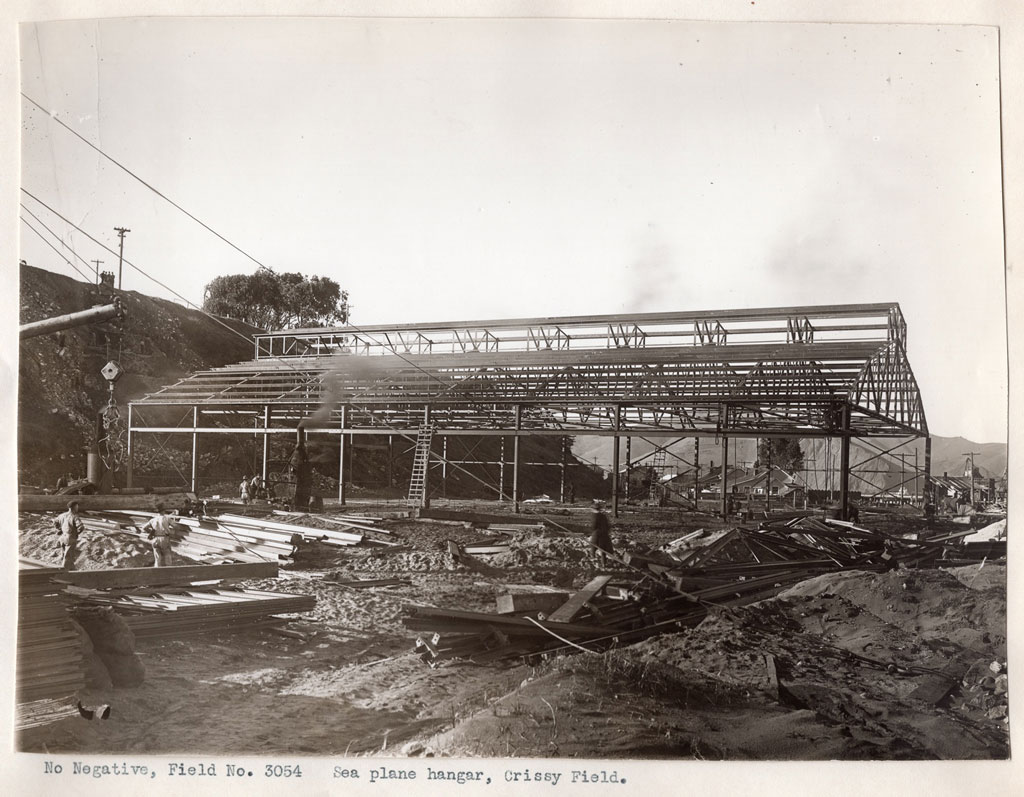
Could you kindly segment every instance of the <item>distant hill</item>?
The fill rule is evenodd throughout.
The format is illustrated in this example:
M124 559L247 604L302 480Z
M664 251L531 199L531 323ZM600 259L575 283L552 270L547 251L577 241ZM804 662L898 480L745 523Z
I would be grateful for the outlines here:
M88 325L31 338L20 344L18 399L18 449L20 482L51 486L66 469L84 476L84 448L94 435L97 412L107 404L107 383L99 371L108 360L118 360L126 373L116 384L114 398L123 411L128 402L197 370L252 358L252 334L260 330L240 322L222 318L223 326L202 313L132 291L118 292L128 309L126 320ZM91 284L29 266L20 267L20 320L23 324L86 309L94 305L110 303L109 293Z
M870 441L853 440L851 444L851 461L854 466L868 462L861 470L862 477L878 487L894 487L913 470L917 450L917 466L924 467L924 443L921 439L907 444L892 457L875 458L879 449L886 450L896 445L899 439L874 439ZM980 444L958 437L932 436L932 476L966 474L966 452L978 452L973 459L982 478L999 478L1004 474L1007 464L1007 445L1003 443ZM815 489L827 489L829 485L827 474L830 458L835 469L839 466L839 441L826 442L822 439L803 439L801 444L805 459L805 477L809 486ZM612 465L612 439L607 437L581 437L575 441L573 452L578 458L610 470ZM668 470L688 471L692 466L695 440L690 438L670 446L666 464ZM743 438L729 441L729 462L737 466L752 466L756 459L757 439ZM712 464L721 465L723 447L712 438L702 438L700 444L700 459L702 470ZM635 437L630 442L630 458L635 463L654 450L658 438L646 440ZM854 478L851 489L865 489L869 486L861 478ZM620 467L625 468L626 448L624 440L620 447ZM901 451L904 455L905 469L901 465L898 455ZM650 457L641 464L651 464Z

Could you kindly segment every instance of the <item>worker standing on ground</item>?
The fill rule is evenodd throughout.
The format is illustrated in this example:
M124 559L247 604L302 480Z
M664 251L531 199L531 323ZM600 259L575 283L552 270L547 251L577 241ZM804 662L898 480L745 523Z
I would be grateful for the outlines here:
M67 511L56 518L54 524L59 534L58 538L61 546L62 554L62 568L66 570L74 570L78 552L78 537L84 530L84 524L79 515L79 501L70 501L67 505Z
M250 500L250 492L249 494L250 484L248 475L243 475L243 477L239 487L241 500L244 505L248 504Z
M163 567L170 566L171 562L170 552L173 533L172 528L173 521L163 504L158 504L157 509L159 514L148 522L143 528L151 539L155 558L154 567Z
M259 474L255 474L250 481L250 499L255 500L262 497L262 480Z
M289 466L295 477L295 490L292 502L292 508L296 511L305 512L308 508L311 491L311 468L304 440L304 432L300 429L297 434L297 441L289 461Z
M607 565L607 554L614 554L610 531L610 522L605 512L601 501L595 500L593 506L592 534L590 540L591 545L600 551L602 566Z

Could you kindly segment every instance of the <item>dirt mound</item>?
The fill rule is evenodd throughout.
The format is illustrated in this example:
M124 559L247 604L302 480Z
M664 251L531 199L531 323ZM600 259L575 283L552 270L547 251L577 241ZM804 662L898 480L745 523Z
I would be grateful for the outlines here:
M626 757L917 759L1002 758L1008 754L1005 659L1005 585L994 581L971 591L953 574L940 571L901 571L890 573L842 573L809 580L775 598L742 608L713 610L700 625L684 633L662 636L598 656L582 654L542 666L539 675L451 730L422 741L425 750L448 755L574 755L597 749Z
M145 567L155 564L151 545L130 534L119 532L98 533L87 531L80 535L76 569L84 570ZM24 513L20 516L19 554L58 567L61 562L61 551L56 532L52 524L52 516L40 515L28 515ZM176 556L172 564L186 563L185 559Z

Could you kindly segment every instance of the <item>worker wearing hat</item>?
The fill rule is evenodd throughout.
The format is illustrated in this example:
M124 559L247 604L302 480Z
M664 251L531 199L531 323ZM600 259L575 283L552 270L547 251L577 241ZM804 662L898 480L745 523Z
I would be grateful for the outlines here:
M78 537L84 530L84 524L79 514L79 501L72 500L67 503L67 511L59 515L54 521L54 525L58 531L62 555L62 569L71 570L75 569L75 565L78 553Z
M603 502L595 499L593 503L593 514L592 527L593 531L590 540L590 544L600 551L602 565L607 565L607 554L614 554L610 532L610 523L604 511Z

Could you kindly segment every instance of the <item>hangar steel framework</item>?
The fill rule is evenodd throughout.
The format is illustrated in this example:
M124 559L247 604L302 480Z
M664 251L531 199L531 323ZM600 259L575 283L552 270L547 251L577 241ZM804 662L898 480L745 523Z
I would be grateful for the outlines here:
M192 435L192 489L200 435L243 433L262 436L266 477L267 442L271 435L305 433L340 436L339 499L344 501L344 444L358 435L416 434L423 427L442 437L461 435L513 438L513 486L518 479L520 438L532 435L597 435L613 437L612 501L617 512L620 438L638 436L648 438L837 437L840 447L840 501L847 512L851 438L925 438L925 480L930 478L930 444L921 394L906 354L907 326L898 303L879 303L684 312L554 317L284 330L255 335L252 360L196 373L128 405L128 477L131 481L133 443L141 435ZM724 484L721 497L724 512L728 492Z

